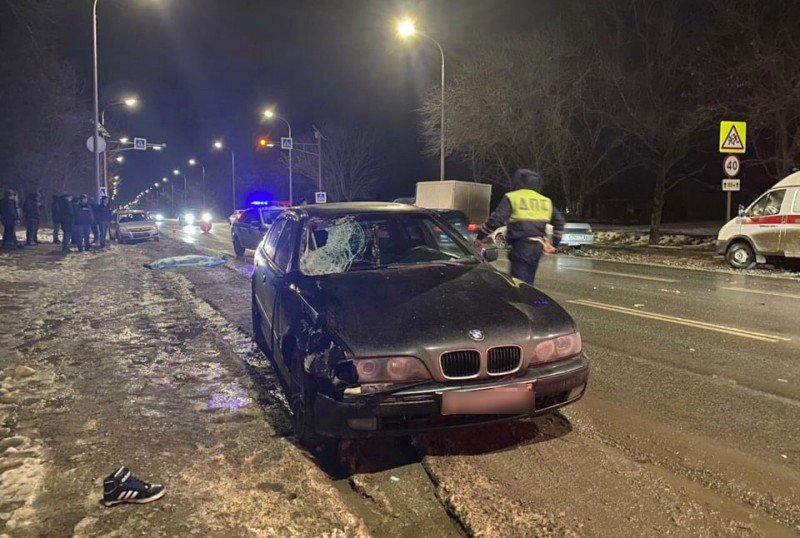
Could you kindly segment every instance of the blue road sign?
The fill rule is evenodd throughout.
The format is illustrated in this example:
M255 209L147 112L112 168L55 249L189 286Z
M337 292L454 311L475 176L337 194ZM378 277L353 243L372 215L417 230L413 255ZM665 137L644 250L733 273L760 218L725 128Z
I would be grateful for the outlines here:
M316 192L315 195L315 202L318 204L322 204L327 203L327 196L326 192Z
M133 139L133 145L134 149L144 151L147 149L147 142L146 138L138 138L138 137Z
M287 150L293 149L293 139L290 137L281 137L281 148Z

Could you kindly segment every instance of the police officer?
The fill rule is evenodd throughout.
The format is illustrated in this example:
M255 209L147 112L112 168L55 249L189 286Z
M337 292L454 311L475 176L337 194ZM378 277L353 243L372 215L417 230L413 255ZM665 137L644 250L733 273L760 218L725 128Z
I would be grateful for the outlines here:
M507 226L506 237L510 247L509 259L511 263L511 273L513 277L533 285L541 255L552 253L559 244L564 230L565 220L550 199L540 193L542 189L542 179L536 172L526 169L520 169L515 172L512 185L517 189L507 193L485 223L481 226L477 235L477 241L479 248L481 240L503 225ZM549 223L553 226L552 245L547 240L545 226Z

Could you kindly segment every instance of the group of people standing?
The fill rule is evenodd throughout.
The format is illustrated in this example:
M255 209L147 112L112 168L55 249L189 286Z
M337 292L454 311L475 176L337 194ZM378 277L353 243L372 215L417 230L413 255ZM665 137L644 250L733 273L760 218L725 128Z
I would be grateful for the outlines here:
M53 244L61 244L61 252L70 252L70 245L75 245L80 252L88 251L92 244L105 248L112 213L109 198L104 195L97 204L85 194L74 196L66 194L59 196L53 196L51 210L53 226ZM26 240L24 244L17 241L16 226L21 221L17 203L17 193L13 190L6 190L0 205L0 217L3 227L2 249L10 250L38 244L38 233L41 213L44 209L40 194L35 192L28 194L22 207L22 216L26 225Z

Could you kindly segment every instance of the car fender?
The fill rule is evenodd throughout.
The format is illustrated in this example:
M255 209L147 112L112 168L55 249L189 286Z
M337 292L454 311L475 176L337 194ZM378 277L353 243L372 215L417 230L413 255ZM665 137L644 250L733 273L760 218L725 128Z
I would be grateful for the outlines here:
M725 254L734 242L743 241L747 243L751 248L755 254L756 258L756 263L762 264L766 263L766 258L756 247L751 238L746 235L738 234L734 235L727 239L725 246Z

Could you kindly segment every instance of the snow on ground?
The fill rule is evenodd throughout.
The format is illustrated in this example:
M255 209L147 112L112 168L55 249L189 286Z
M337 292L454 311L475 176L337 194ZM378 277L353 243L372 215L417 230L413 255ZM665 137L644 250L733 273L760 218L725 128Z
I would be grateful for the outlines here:
M163 243L138 246L113 246L111 250L62 256L55 245L42 245L0 255L0 308L5 322L0 335L0 509L0 535L19 536L65 535L96 536L145 534L150 535L252 536L365 535L364 523L350 512L324 474L287 439L286 404L263 389L262 382L275 384L272 370L247 335L193 293L194 285L178 271L150 271L141 265L168 253ZM144 479L166 484L167 495L155 504L103 508L100 504L103 477L124 464ZM195 271L229 271L224 266Z

